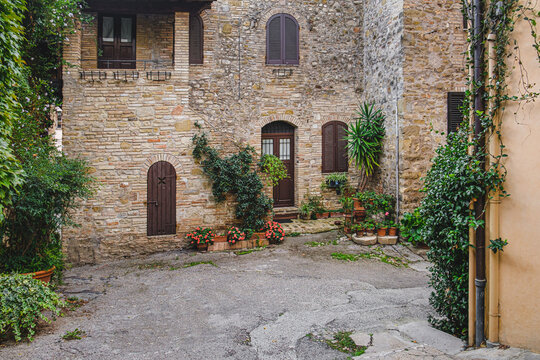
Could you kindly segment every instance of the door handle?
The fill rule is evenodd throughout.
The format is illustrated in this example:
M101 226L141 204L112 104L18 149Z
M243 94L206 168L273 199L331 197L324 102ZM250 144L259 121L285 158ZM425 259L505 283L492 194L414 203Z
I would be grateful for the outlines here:
M148 203L154 203L156 207L158 206L158 202L156 201L148 201Z

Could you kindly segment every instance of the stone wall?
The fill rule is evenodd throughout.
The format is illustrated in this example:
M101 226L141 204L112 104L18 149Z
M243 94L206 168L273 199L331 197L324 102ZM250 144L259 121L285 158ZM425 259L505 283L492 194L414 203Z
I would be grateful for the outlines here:
M412 210L419 202L422 195L418 191L422 186L421 177L425 175L430 166L436 147L445 142L447 127L447 92L465 91L465 52L467 48L466 33L463 29L463 21L460 2L450 1L434 1L410 0L404 2L404 35L403 46L405 55L404 68L403 116L401 122L401 141L400 145L401 163L401 175L400 190L404 210Z
M234 221L234 207L231 201L216 206L211 194L210 184L191 156L191 138L196 131L195 121L211 134L215 145L228 152L238 143L250 143L260 152L261 128L272 121L286 121L296 127L296 144L295 205L299 205L306 193L320 193L322 144L321 126L326 122L337 120L349 122L362 94L363 72L361 1L279 1L232 1L222 0L215 3L201 14L205 25L205 60L203 65L188 65L188 13L177 13L174 17L139 14L137 18L137 58L166 58L174 55L174 66L168 68L172 79L164 81L149 81L139 65L139 79L126 81L113 80L112 70L107 70L107 79L102 81L82 80L76 68L65 68L64 76L64 149L70 155L78 155L89 159L92 173L100 183L98 193L75 214L76 221L82 224L81 228L67 229L63 233L69 260L75 263L97 262L107 258L159 251L184 246L184 234L197 226L225 227ZM148 168L158 160L166 160L175 166L177 173L177 235L146 237L146 179ZM270 16L284 11L294 16L300 24L300 66L265 66L265 25ZM95 70L96 62L80 62L79 58L96 57L96 21L84 25L81 32L72 35L66 47L65 58L74 65L82 65L84 71ZM337 207L335 194L328 192L328 205Z

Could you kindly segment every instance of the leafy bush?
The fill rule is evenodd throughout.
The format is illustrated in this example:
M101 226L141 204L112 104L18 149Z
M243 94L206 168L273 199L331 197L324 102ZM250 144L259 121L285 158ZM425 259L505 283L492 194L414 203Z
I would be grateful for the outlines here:
M239 227L231 227L228 231L227 235L227 239L229 243L233 244L237 242L238 241L242 241L246 239L246 233L238 228Z
M468 269L469 227L475 229L484 225L482 221L476 220L469 207L472 200L485 196L490 189L501 187L503 179L493 167L486 171L479 159L468 152L469 145L467 128L464 126L456 132L448 135L447 143L436 150L436 155L432 161L432 166L425 179L425 196L418 210L423 223L419 224L419 234L430 248L427 255L432 264L430 278L430 283L434 290L430 298L430 302L441 318L430 318L433 325L442 330L460 337L466 337L467 332L468 300Z
M289 177L287 168L281 160L277 157L273 155L267 154L263 155L259 164L261 172L266 176L273 186L277 186L279 183L279 181L285 179Z
M31 341L39 318L47 322L52 322L42 312L46 310L51 311L54 317L60 315L60 308L66 305L60 300L59 296L41 281L33 279L28 275L0 275L0 334L6 334L12 331L16 341L21 341L24 336Z
M59 232L62 227L75 225L72 220L71 211L77 207L80 199L89 197L92 193L93 178L89 175L86 161L68 158L61 153L45 139L39 140L28 140L27 147L15 147L16 154L21 160L25 175L23 184L20 192L12 195L12 205L7 208L5 220L0 226L0 238L5 239L0 245L0 272L31 272L48 269L54 266L62 270L63 262Z
M194 159L201 161L202 167L205 174L209 177L212 182L212 192L217 202L224 202L227 193L235 195L237 200L236 211L236 218L243 220L243 228L256 229L261 228L267 215L272 209L273 201L263 193L264 185L256 171L252 169L254 162L253 158L255 151L252 147L247 146L237 153L224 158L222 158L217 150L208 145L208 140L204 132L200 135L194 135L192 140L195 146L193 152Z
M412 213L405 213L402 218L400 224L400 231L402 238L416 246L420 244L424 244L425 242L421 233L424 223L421 215L419 209L415 209Z
M272 244L277 244L283 242L285 234L281 224L278 223L273 221L268 221L261 230L265 232L265 236L269 241Z

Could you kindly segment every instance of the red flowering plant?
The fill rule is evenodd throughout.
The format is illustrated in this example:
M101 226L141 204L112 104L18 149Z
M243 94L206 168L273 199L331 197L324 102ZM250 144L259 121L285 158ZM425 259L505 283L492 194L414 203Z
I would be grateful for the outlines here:
M268 222L264 224L266 225L260 230L265 231L265 236L269 241L270 243L275 244L283 242L284 238L284 231L282 227L279 223L271 221L268 221Z
M234 244L239 241L242 241L246 239L246 233L241 230L237 227L231 227L228 231L227 235L227 239L229 243Z
M191 244L196 246L199 244L206 244L210 245L214 243L214 237L216 236L212 229L208 228L202 228L198 227L192 232L187 234L186 236L189 241L190 239Z

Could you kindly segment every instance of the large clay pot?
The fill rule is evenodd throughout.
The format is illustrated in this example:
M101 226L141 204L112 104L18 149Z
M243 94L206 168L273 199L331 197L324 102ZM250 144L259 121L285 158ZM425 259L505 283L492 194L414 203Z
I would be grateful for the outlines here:
M389 228L388 232L389 236L396 236L397 234L397 229L396 227L393 227Z
M42 281L45 283L49 283L54 272L56 268L54 265L51 269L47 270L30 273L22 274L25 275L32 275L33 279L37 279Z
M203 251L207 251L208 245L207 243L200 243L202 244L197 244L197 250L203 252Z
M386 227L382 227L377 230L377 235L380 236L386 236L387 229Z

